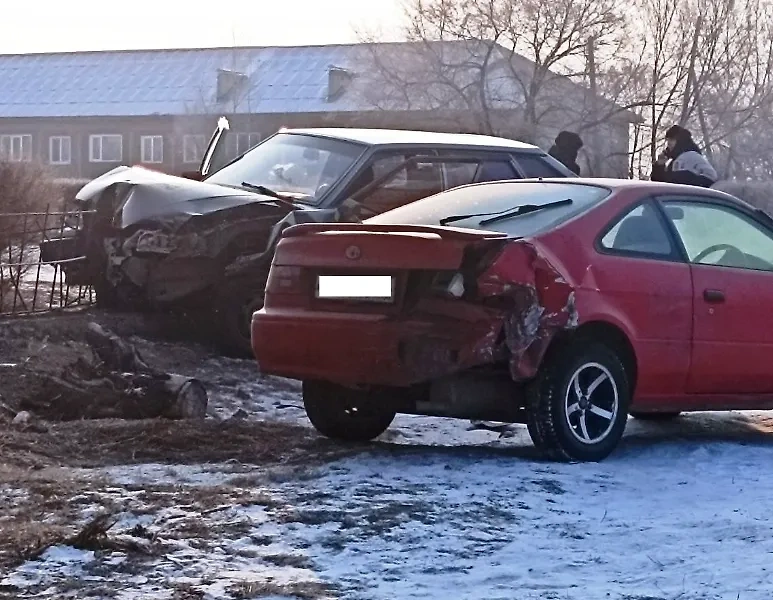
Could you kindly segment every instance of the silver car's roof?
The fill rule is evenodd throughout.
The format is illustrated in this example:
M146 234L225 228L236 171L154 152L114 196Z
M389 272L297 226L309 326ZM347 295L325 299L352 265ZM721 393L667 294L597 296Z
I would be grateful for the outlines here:
M536 146L517 141L499 137L474 134L430 132L423 131L357 128L304 128L300 129L285 129L280 132L288 133L312 135L346 140L369 145L399 145L403 144L437 146L470 146L516 150L542 151Z

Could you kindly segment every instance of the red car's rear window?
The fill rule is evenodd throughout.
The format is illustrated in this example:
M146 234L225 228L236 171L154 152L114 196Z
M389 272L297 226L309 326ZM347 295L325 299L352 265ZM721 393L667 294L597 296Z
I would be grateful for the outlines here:
M467 186L453 189L392 210L367 220L366 223L383 224L406 224L439 225L441 220L450 216L472 215L468 218L457 220L449 225L456 227L497 231L516 236L530 236L550 229L592 208L612 194L611 190L605 187L587 184L528 181L509 181ZM552 207L485 225L479 224L485 217L475 215L500 213L526 205L543 205L571 198L571 204Z

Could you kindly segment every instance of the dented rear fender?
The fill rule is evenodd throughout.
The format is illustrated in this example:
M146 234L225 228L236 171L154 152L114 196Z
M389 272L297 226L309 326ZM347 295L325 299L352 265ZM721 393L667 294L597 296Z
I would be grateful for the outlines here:
M477 280L477 294L482 301L498 305L502 308L504 316L503 326L504 342L508 351L510 374L514 381L523 381L535 377L549 345L558 332L578 328L580 318L576 303L576 289L561 270L557 268L538 244L528 240L517 240L509 243L494 259Z

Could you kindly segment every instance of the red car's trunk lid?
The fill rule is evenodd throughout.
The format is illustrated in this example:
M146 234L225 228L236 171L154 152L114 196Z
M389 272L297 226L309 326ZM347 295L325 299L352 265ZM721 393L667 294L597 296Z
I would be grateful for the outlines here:
M341 224L304 224L291 227L285 231L276 251L273 265L315 268L335 268L365 270L437 270L458 269L462 264L466 248L485 241L506 238L506 234L495 232L443 227L411 225Z

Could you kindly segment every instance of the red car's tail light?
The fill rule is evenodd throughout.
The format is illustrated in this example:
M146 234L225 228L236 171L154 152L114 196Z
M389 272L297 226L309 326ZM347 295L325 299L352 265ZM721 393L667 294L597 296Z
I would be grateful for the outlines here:
M285 294L292 294L303 293L303 288L302 271L301 267L289 266L281 266L273 265L270 270L266 288L266 293Z
M462 298L465 291L465 278L462 272L455 271L441 271L434 275L431 285L432 293L445 297L456 298Z

